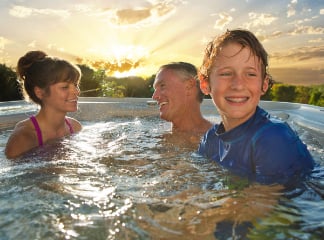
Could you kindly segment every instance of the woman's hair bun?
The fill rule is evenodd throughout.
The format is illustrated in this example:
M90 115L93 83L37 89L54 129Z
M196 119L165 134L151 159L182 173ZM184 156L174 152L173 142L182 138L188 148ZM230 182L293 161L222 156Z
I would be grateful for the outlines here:
M46 53L42 51L37 50L35 51L30 51L20 58L17 65L17 72L20 79L24 79L29 67L35 62L37 61L41 61L46 58L47 54Z

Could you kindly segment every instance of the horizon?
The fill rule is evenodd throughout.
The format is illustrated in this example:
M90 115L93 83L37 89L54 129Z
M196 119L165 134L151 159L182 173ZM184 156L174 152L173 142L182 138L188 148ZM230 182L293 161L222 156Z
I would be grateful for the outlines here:
M19 57L31 50L43 50L49 55L61 57L77 64L83 64L96 68L105 68L109 75L116 77L138 76L147 77L154 75L158 69L160 65L173 61L187 61L199 67L202 61L203 53L207 43L214 37L229 29L242 28L252 31L259 39L264 46L269 55L269 72L277 82L296 85L313 85L324 84L324 2L307 0L303 1L294 0L284 1L264 1L247 0L243 2L233 1L209 1L179 0L161 1L157 0L109 1L99 0L94 3L80 0L73 1L73 4L62 0L55 1L15 0L8 0L0 3L2 20L0 24L0 62L14 68Z

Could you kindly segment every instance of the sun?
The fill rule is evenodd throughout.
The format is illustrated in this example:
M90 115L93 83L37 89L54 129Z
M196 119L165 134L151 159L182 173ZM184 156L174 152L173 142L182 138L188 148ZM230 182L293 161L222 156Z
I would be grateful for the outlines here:
M142 73L141 67L148 58L150 54L150 51L142 45L122 45L114 44L116 45L105 47L95 48L91 49L91 53L96 59L96 65L104 66L104 69L112 76L118 77L137 76Z
M149 55L149 51L144 47L140 45L115 45L107 52L111 54L115 60L120 61L124 59L128 59L131 60L136 61L139 59L145 58Z

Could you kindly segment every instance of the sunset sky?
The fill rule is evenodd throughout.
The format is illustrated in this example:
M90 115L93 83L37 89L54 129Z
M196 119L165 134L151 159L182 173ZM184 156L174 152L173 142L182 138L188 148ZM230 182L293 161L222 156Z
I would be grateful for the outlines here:
M63 57L75 63L91 65L95 67L105 67L110 75L119 77L133 75L147 77L155 73L160 65L172 61L187 61L199 66L202 60L203 52L207 42L227 29L244 28L253 31L262 42L270 56L270 71L276 80L281 82L306 85L313 84L324 84L324 0L275 0L271 1L261 0L170 0L166 1L152 0L94 0L90 1L82 0L57 0L53 1L39 0L0 0L0 62L12 67L16 65L18 58L30 50L40 49L51 55Z

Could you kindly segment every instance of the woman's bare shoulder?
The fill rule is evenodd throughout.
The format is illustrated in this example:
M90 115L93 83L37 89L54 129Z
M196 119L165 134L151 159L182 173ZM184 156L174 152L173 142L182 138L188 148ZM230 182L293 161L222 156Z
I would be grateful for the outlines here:
M77 120L71 117L67 117L67 118L71 124L74 131L74 132L78 132L82 130L82 124Z
M38 143L33 125L32 124L28 118L17 123L14 129L7 142L5 150L5 153L8 158L13 158L20 155L25 152L39 145L38 144Z

